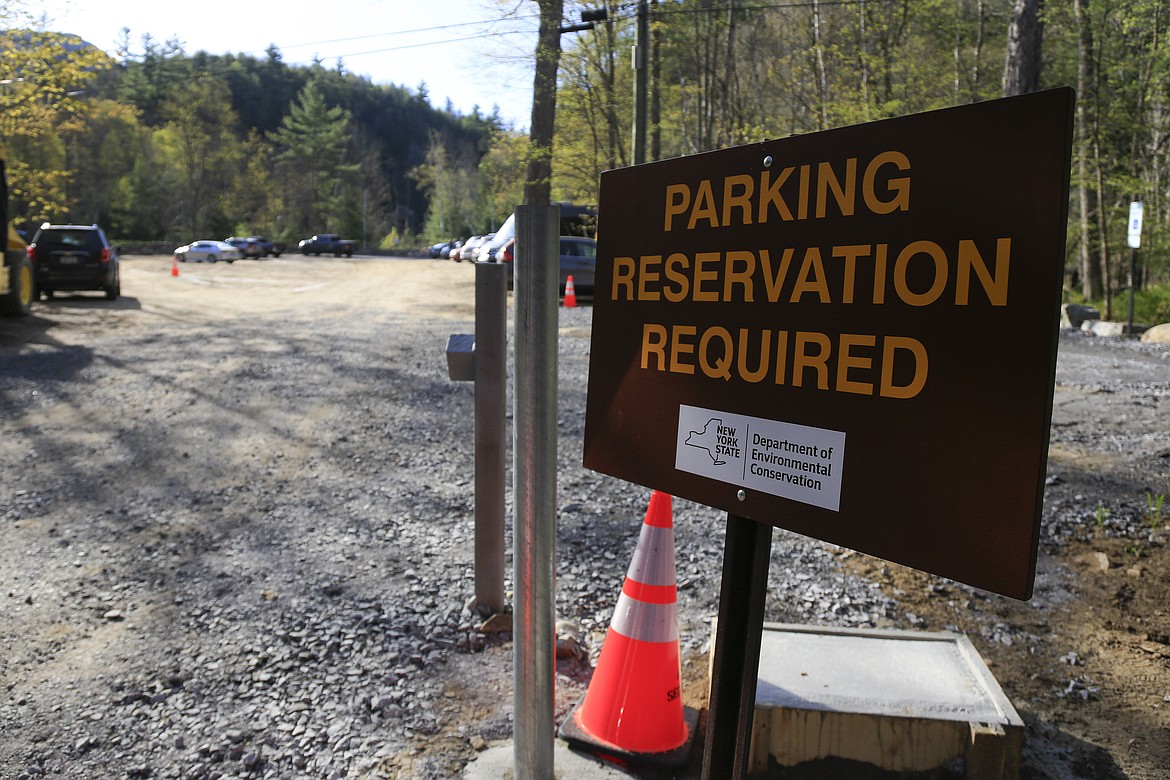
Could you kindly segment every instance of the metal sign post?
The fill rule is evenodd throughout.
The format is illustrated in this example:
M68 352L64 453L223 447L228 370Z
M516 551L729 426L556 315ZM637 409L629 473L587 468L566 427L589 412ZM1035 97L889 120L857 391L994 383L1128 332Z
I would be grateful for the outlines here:
M556 403L558 311L559 206L518 206L515 270L514 513L514 751L516 780L546 780L553 777L554 720L554 567L557 428Z
M1130 264L1128 276L1129 295L1128 304L1128 319L1126 335L1132 336L1134 332L1134 315L1137 250L1140 248L1144 207L1142 201L1133 201L1130 205L1127 235L1127 243L1130 250Z
M731 766L730 780L743 780L747 775L766 593L772 530L770 526L741 517L728 514L719 608L713 659L708 720L702 774L703 780L719 780L728 777L727 768Z

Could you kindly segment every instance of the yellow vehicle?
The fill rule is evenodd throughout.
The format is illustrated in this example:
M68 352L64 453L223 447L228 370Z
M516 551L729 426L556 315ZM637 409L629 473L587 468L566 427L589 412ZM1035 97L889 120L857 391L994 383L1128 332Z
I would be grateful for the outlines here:
M27 245L9 221L8 206L8 192L6 170L7 155L5 150L0 146L0 224L7 225L7 241L0 270L0 314L7 316L19 316L26 315L30 312L35 293L33 269L27 256Z

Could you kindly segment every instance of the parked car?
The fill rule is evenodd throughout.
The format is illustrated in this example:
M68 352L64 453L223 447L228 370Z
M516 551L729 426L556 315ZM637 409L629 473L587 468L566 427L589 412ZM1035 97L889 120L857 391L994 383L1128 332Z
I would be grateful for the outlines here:
M33 270L37 289L46 299L52 298L55 292L61 290L71 291L96 290L104 291L107 299L114 300L120 296L120 265L117 248L111 245L101 228L96 225L51 224L45 223L38 229L26 251Z
M452 243L446 257L458 262L460 259L460 254L463 243L461 239Z
M244 258L259 258L263 256L263 251L259 244L254 239L241 237L228 237L223 241L239 249Z
M443 261L450 256L450 249L462 240L460 239L449 239L446 241L441 241L438 243L434 243L427 247L427 257L442 258Z
M228 243L240 250L240 254L244 257L260 257L260 244L250 239L242 239L238 236L231 236L223 239L223 243Z
M494 262L499 248L515 237L515 214L513 213L496 232L492 239L481 244L477 251L476 262Z
M575 292L579 293L592 294L594 286L596 259L596 240L589 238L574 236L561 236L559 242L559 291L564 292L568 276L573 275ZM508 265L509 288L513 286L515 251L515 239L511 239L497 251L496 262Z
M222 260L231 263L238 259L242 259L243 255L238 248L226 242L213 240L199 240L174 249L174 258L181 262L205 262L214 263Z
M337 234L321 233L300 241L298 247L301 253L305 255L313 254L317 255L326 254L333 254L339 257L343 254L347 257L351 257L355 251L356 245L353 240L343 239Z
M460 249L460 256L454 259L461 262L463 261L474 262L479 248L484 243L494 238L495 233L488 233L490 234L473 236L467 240Z
M256 242L259 246L261 250L261 258L270 255L274 257L279 257L285 251L285 243L280 243L272 242L261 236L251 236L247 240Z

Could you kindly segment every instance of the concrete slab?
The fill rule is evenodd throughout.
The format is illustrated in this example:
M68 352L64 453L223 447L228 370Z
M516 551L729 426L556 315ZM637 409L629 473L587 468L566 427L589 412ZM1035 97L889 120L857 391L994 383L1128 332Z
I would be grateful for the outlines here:
M1013 710L968 639L961 634L901 631L843 630L805 626L771 625L765 628L761 649L760 672L756 701L758 706L803 708L906 717L925 717L964 721L1002 722Z
M555 780L611 780L617 778L628 778L634 775L587 755L572 751L564 741L558 740L554 746L553 767ZM510 741L492 747L479 754L465 769L462 780L514 780L514 744Z
M762 641L751 761L754 770L766 769L769 758L785 766L831 756L868 762L893 771L919 771L934 768L955 757L970 756L976 742L983 762L987 750L1003 752L1004 772L989 776L1010 777L1013 760L1017 765L1023 722L968 639L961 634L865 629L845 629L766 623Z

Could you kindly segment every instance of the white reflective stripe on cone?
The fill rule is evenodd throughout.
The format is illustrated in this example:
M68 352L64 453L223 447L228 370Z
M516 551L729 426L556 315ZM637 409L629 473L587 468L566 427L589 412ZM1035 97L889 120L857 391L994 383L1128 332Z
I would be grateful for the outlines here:
M619 597L611 624L613 630L632 640L651 642L670 642L679 640L677 603L659 604L643 602L629 596L623 592Z
M644 585L661 586L672 586L676 584L676 577L674 557L674 535L672 527L660 527L643 524L633 558L626 577Z

